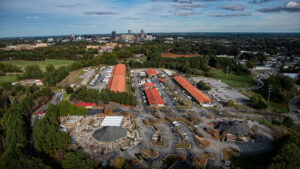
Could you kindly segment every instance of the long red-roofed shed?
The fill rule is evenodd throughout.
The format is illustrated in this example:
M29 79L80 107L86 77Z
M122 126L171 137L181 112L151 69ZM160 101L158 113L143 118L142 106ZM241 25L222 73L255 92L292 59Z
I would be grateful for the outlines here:
M149 105L163 106L164 102L159 93L157 89L155 88L148 88L150 89L145 89L145 94L146 94Z
M125 64L118 64L114 66L112 71L111 76L107 85L107 88L111 90L111 91L118 92L125 92L126 90L126 79L125 81L126 69Z
M204 94L187 81L185 80L183 76L176 76L172 78L182 87L195 99L201 104L203 103L207 103L211 102L211 99L210 99Z

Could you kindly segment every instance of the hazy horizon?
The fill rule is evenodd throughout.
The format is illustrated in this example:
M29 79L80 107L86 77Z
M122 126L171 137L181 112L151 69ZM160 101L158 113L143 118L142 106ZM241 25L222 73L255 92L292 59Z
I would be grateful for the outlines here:
M130 0L89 0L82 2L78 0L73 1L67 0L46 0L42 1L34 0L22 1L18 0L0 1L0 37L20 37L43 36L51 36L75 34L110 34L113 29L120 33L126 33L128 28L137 34L143 28L146 33L193 32L225 32L290 33L296 33L300 32L300 22L299 18L300 6L299 0L231 0Z

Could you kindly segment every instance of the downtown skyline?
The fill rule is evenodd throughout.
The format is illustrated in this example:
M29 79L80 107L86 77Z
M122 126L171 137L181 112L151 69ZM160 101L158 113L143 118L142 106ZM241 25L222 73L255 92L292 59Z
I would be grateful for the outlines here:
M147 32L242 32L300 32L300 2L296 0L295 1L281 0L181 0L111 0L90 0L82 1L76 0L72 1L68 0L46 0L40 1L34 0L22 1L18 0L4 1L0 1L0 37L39 36L64 35L71 34L108 34L115 30L119 33L126 33L128 29L136 33L143 29Z

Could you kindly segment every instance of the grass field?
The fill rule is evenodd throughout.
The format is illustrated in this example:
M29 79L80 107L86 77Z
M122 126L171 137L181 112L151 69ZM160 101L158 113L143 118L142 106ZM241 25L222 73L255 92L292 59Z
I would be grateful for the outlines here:
M45 61L30 61L18 60L2 61L0 63L9 63L20 67L24 70L26 66L31 65L39 65L42 70L44 71L47 65L52 64L56 68L63 66L65 66L69 65L75 61L67 60L50 59L45 59Z
M9 82L13 82L17 80L17 75L15 74L8 74L10 75L0 76L0 84L3 83Z
M217 69L212 69L209 71L213 73L213 78L220 80L225 83L233 87L238 88L245 88L255 86L257 83L254 81L252 76L249 76L237 75L233 73L229 73L228 75L228 79L226 74L223 70Z
M283 105L270 101L271 102L267 102L268 106L268 109L274 112L282 113L286 113L290 111Z
M57 84L57 86L64 87L70 86L70 84L75 84L80 85L83 79L80 78L80 76L84 73L83 69L79 69L79 70L72 71L69 75Z

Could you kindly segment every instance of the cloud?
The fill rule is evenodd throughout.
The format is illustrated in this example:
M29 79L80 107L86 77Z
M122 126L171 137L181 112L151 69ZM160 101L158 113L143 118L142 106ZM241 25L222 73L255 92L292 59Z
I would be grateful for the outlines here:
M175 5L176 9L181 10L191 10L195 9L202 8L205 6L201 4L184 4L182 5Z
M300 4L298 2L292 1L290 1L288 2L282 6L273 7L269 8L263 8L256 11L258 11L264 13L280 12L284 11L287 12L300 12Z
M260 4L272 1L275 1L273 0L253 0L248 3L255 4Z
M231 14L217 13L211 13L213 14L208 14L208 16L217 17L240 17L251 16L251 15L246 13L236 14Z
M199 12L174 12L173 14L176 16L187 16L198 15L202 14Z
M59 8L63 8L68 9L75 8L77 6L75 5L58 5L55 7Z
M218 8L226 10L235 11L242 11L246 8L242 5L222 5L224 6L219 6Z
M27 16L24 18L29 19L39 19L39 16Z
M86 15L115 15L119 13L111 12L100 12L92 11L88 11L83 13Z
M177 3L192 3L192 0L173 0Z

